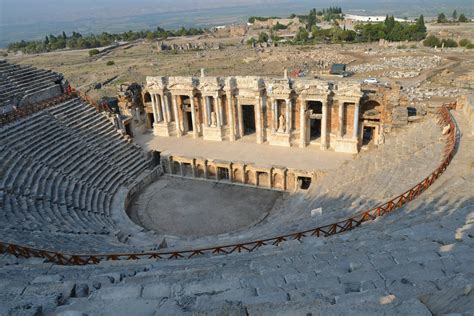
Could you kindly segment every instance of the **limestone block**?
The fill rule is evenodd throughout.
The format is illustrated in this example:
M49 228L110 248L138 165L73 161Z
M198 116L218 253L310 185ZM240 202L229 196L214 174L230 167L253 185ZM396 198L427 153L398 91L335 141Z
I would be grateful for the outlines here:
M157 298L164 297L168 297L172 294L171 293L170 285L161 283L157 283L157 284L146 285L143 290L142 297L146 299Z
M311 217L323 216L322 215L323 212L321 207L311 210Z
M219 127L209 127L203 126L202 131L203 129L203 136L204 140L217 141L222 141L223 139L223 129Z
M140 297L142 290L142 286L138 285L134 285L132 286L116 286L118 287L113 286L100 289L97 295L100 299L107 300L114 300L127 299L136 298Z
M76 284L74 288L74 297L87 297L89 294L89 288L88 284L84 283L78 283L80 284Z
M155 136L168 137L170 136L172 131L173 125L173 123L159 122L161 123L154 123L153 128L153 133Z
M31 282L32 284L43 283L47 283L58 282L62 281L63 277L60 275L43 275L37 277Z
M336 152L353 153L358 153L358 141L354 139L336 139L335 142L334 148Z
M281 146L290 147L290 134L282 133L278 133L278 132L270 135L269 140L270 145Z

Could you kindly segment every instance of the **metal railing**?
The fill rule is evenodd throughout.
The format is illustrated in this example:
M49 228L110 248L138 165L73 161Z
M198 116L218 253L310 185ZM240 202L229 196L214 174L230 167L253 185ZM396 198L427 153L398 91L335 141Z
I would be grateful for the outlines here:
M428 176L412 188L387 202L343 220L330 224L303 231L296 232L271 238L239 243L179 251L161 252L125 253L105 254L71 254L28 247L10 243L0 242L0 253L6 253L25 258L34 257L44 258L55 263L65 265L77 265L96 264L102 261L113 260L163 259L182 259L205 255L212 255L251 252L267 245L273 245L277 246L289 240L298 240L311 237L326 237L352 230L365 222L373 220L403 206L417 197L431 186L447 168L454 156L458 142L459 132L449 110L455 108L455 103L443 105L439 111L439 124L445 127L449 125L449 130L446 135L446 144L442 161L438 167Z

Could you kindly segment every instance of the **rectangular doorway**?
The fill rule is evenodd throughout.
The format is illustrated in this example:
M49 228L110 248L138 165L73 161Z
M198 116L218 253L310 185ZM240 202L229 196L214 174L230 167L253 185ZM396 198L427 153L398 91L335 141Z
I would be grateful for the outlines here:
M310 119L310 141L313 141L320 138L321 136L321 120L319 119Z
M186 130L190 131L193 131L193 127L192 114L190 111L186 111L187 125L188 129Z
M320 138L321 136L321 132L322 110L322 102L318 101L308 101L307 104L307 108L310 112L311 113L309 121L310 137L309 142L313 141Z
M154 121L154 117L153 113L147 113L147 128L153 128Z
M244 128L244 135L250 135L255 133L256 131L255 118L255 110L253 105L242 105L243 126Z
M229 169L227 168L222 167L218 167L218 179L221 180L229 180Z
M363 134L362 145L367 145L373 140L375 129L375 127L371 126L364 126L363 129Z

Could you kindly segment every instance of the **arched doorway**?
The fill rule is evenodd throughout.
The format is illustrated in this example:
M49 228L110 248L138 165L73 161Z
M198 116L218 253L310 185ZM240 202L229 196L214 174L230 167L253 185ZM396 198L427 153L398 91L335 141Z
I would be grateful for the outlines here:
M368 100L361 105L360 116L360 121L362 121L361 136L361 141L363 146L364 146L377 141L380 128L381 112L382 108L379 102L375 100Z
M151 100L151 96L149 92L145 92L144 97L144 103L149 103L153 102Z
M152 129L155 122L153 112L150 112L149 109L151 108L148 108L147 112L146 110L146 127L150 129L151 127ZM145 92L143 95L143 104L146 106L144 107L151 106L151 96L149 92Z

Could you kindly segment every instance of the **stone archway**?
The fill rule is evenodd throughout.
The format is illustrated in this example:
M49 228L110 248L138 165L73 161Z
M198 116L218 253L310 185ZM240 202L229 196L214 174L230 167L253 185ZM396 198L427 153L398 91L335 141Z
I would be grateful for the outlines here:
M263 187L270 187L269 184L269 176L267 172L257 172L258 182L258 186Z
M379 137L381 120L382 112L382 107L379 101L372 99L370 99L361 104L360 115L361 128L360 133L360 138L363 145L367 145L370 143L376 143Z
M284 189L284 175L279 173L275 173L273 177L273 187L277 189Z
M179 162L175 161L172 164L172 173L174 174L181 175L181 167Z
M379 101L372 99L370 99L362 103L361 107L360 114L362 118L371 118L380 120L380 116L382 111L382 107Z
M234 182L244 183L243 178L243 174L241 170L239 169L234 169L234 174L233 176Z
M144 103L150 103L152 102L151 98L151 94L149 92L145 92L143 96L143 99Z

